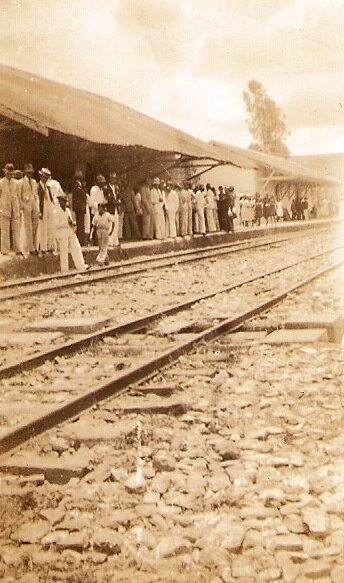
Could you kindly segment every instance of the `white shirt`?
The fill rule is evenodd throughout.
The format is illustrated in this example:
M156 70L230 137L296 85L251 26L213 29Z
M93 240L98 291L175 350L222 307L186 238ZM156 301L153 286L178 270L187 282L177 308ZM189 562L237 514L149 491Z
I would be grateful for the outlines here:
M93 185L90 191L90 196L89 207L90 205L92 215L95 215L98 211L98 204L105 204L105 200L103 190L97 185Z
M56 204L58 203L58 196L64 193L60 183L57 180L53 179L49 179L47 182L47 186L48 186L53 198L53 203Z

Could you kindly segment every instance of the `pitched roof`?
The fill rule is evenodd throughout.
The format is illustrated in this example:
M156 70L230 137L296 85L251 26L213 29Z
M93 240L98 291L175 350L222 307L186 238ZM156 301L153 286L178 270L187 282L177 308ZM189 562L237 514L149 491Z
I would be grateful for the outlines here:
M263 167L276 171L277 170L281 175L270 178L273 180L298 181L321 185L343 185L342 181L331 175L320 172L314 168L309 167L299 162L296 157L284 158L249 149L244 150L240 148L223 144L218 142L210 142L218 150L218 156L228 156L238 154L245 154L248 160L255 164L256 168Z
M132 146L146 148L160 152L172 152L184 156L228 164L243 168L253 168L266 167L277 170L289 180L300 180L320 184L343 184L339 181L300 164L293 158L286 159L271 155L214 142L206 143L166 124L103 96L43 78L39 76L0 64L0 115L46 136L50 135L48 130L55 130L63 134L75 136L94 143L124 146Z
M114 144L122 146L140 146L158 151L179 153L191 157L217 160L217 154L212 146L183 132L108 98L56 82L16 69L0 65L0 114L48 137L50 129L100 144ZM251 163L243 156L234 153L224 159L228 163L244 168Z

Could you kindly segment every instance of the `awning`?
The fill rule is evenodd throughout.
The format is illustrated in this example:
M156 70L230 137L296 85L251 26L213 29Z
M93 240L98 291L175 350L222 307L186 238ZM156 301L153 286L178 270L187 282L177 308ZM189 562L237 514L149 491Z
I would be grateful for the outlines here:
M254 164L257 169L264 168L268 170L268 176L261 179L278 182L304 182L310 184L327 186L330 185L335 186L344 185L341 181L331 176L322 173L296 162L294 158L283 158L249 149L244 149L216 142L210 142L219 157L224 157L234 155L245 155L248 161Z
M53 130L98 144L106 144L127 147L142 147L161 152L173 152L186 157L201 159L208 159L241 167L251 166L249 160L240 154L225 154L225 159L219 158L216 148L183 132L105 97L59 83L16 69L0 65L0 115L17 123L46 136Z

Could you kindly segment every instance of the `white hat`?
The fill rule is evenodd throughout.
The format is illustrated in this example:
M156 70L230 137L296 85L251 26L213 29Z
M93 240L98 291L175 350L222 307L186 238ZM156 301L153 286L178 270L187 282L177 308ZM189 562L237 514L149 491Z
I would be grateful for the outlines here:
M49 178L51 177L51 171L47 168L41 168L41 170L39 172L40 175Z

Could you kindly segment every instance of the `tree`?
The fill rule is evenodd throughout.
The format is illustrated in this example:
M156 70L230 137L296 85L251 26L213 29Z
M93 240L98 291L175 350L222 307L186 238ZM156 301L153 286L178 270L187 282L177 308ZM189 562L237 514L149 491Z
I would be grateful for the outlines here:
M280 108L267 94L261 83L255 80L248 81L248 91L243 91L243 97L247 111L250 117L247 121L249 130L254 140L248 148L284 157L289 157L289 151L284 141L289 135L285 121L285 116Z

